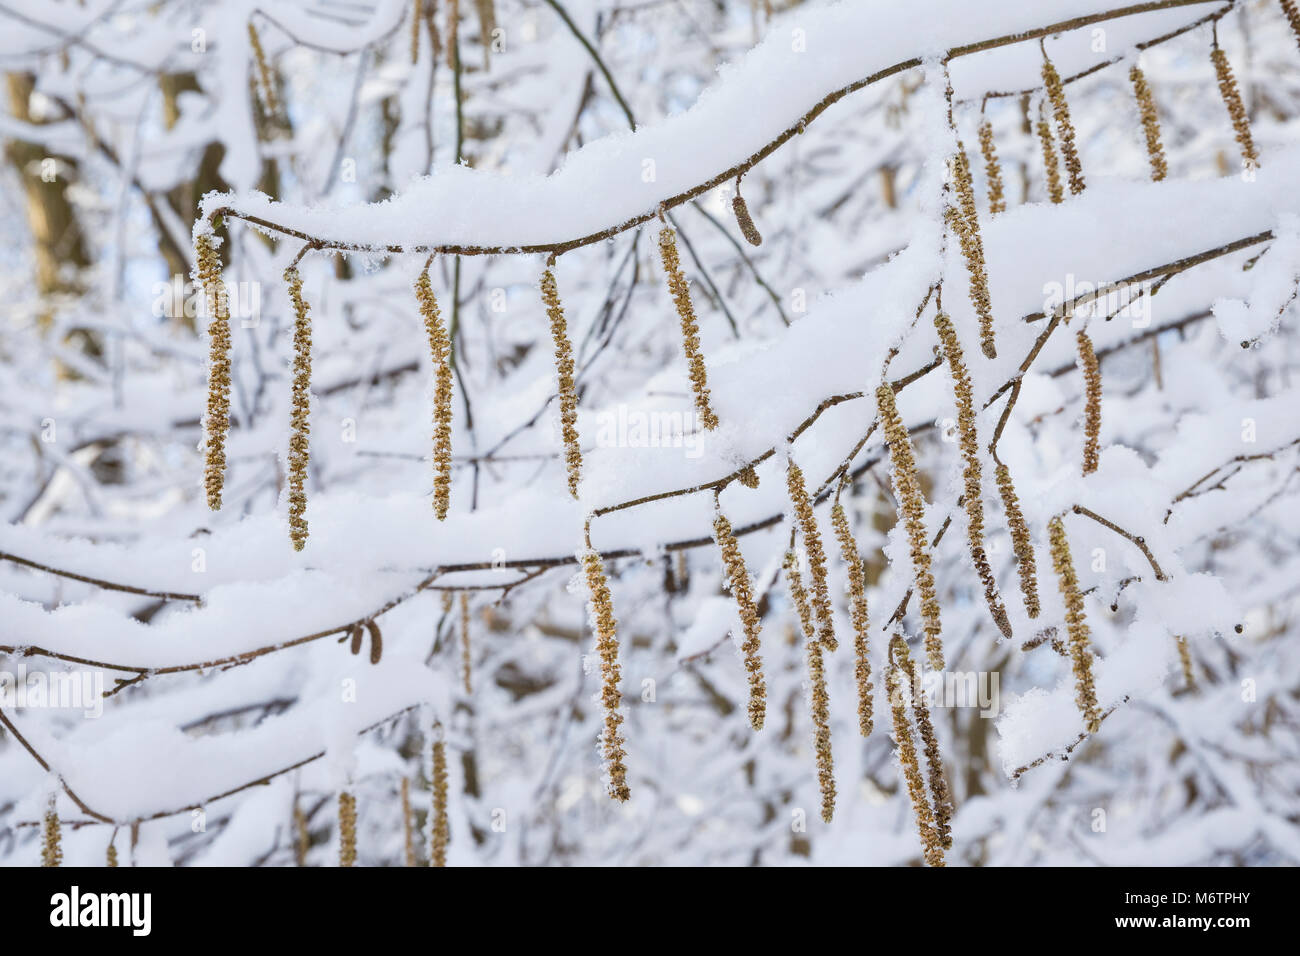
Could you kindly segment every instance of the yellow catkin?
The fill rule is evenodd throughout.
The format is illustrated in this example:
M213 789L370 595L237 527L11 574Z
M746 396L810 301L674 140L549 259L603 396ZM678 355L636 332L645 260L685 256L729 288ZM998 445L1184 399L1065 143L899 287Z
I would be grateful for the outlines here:
M573 497L577 499L582 465L582 459L577 426L577 398L574 374L575 365L567 332L565 315L560 301L556 281L552 270L548 269L544 272L541 282L541 289L548 315L554 344L560 409L562 438L564 445L569 489Z
M1300 8L1297 7L1295 0L1281 0L1281 5L1293 31L1297 37L1297 41L1300 42Z
M949 366L957 408L958 441L964 464L963 475L964 482L963 502L967 517L968 548L984 590L985 600L993 620L1005 637L1012 638L1012 631L984 545L984 516L982 475L972 386L953 324L946 313L936 312L934 322Z
M339 842L339 866L344 867L353 867L356 862L356 829L357 825L356 808L356 798L351 792L344 790L338 794Z
M404 851L404 862L406 867L413 867L417 865L415 851L414 832L410 796L410 780L403 776L400 787L401 808L403 823Z
M873 726L873 711L871 673L869 655L869 618L866 594L866 580L865 565L860 555L844 506L837 501L831 511L832 523L848 573L850 612L855 634L855 679L858 691L858 711L860 732L863 737L869 736Z
M1047 191L1051 202L1057 204L1063 202L1064 196L1057 156L1050 126L1041 111L1036 127L1040 142L1044 165Z
M762 237L753 220L748 210L747 204L738 190L732 201L732 208L742 235L752 245L756 247L762 245Z
M1189 690L1194 689L1196 685L1194 669L1187 640L1184 636L1176 636L1175 640L1179 656L1180 663L1186 687Z
M822 820L828 823L833 819L836 795L829 715L829 699L826 682L822 643L815 635L807 599L798 569L798 557L790 550L785 556L785 571L788 587L799 617L805 638L809 680L809 700L814 733L814 749L818 772Z
M1253 141L1248 118L1233 71L1225 53L1216 43L1212 48L1211 55L1215 69L1221 97L1229 113L1243 160L1250 167L1257 167L1259 163L1258 155Z
M659 234L659 245L662 262L669 287L680 320L684 352L688 362L690 380L698 413L705 428L711 430L718 426L718 419L711 406L706 367L701 351L698 325L689 291L689 285L681 269L680 259L675 240L675 231L669 227L664 227Z
M1146 143L1153 181L1162 181L1168 172L1161 139L1158 113L1150 86L1140 68L1134 65L1130 71L1130 78L1138 105Z
M275 84L274 76L254 24L250 21L247 25L250 46L256 65L258 73L258 86L262 99L264 109L267 117L276 117L279 112L279 104Z
M1004 463L998 463L995 475L1003 505L1014 554L1016 559L1023 601L1029 619L1037 619L1041 609L1037 583L1035 555L1030 532L1021 509L1009 469Z
M953 811L951 794L938 745L938 740L925 698L924 693L913 693L912 708L917 730L926 758L928 771L927 775L935 823L935 836L943 850L951 849L952 843L950 823ZM920 688L920 683L915 665L909 656L905 661L907 675L913 688Z
M907 714L907 702L917 690L910 679L910 659L905 642L898 634L891 638L889 650L889 669L887 673L886 684L900 766L913 808L925 860L930 866L943 866L943 842L938 833L934 811L930 804L921 770L912 726Z
M446 751L446 744L443 738L441 725L435 723L432 750L432 825L430 856L430 865L434 867L445 867L447 863L447 849L449 844L450 832L448 816L448 781Z
M421 26L424 16L423 0L413 0L413 5L410 44L411 65L417 64L419 55Z
M470 624L470 614L468 596L463 590L459 596L460 626L462 666L462 678L463 688L466 695L472 694L472 662Z
M1092 653L1089 646L1089 631L1084 610L1084 602L1073 563L1062 519L1058 515L1049 522L1049 537L1054 567L1065 606L1070 655L1076 684L1076 703L1084 719L1085 727L1089 733L1095 733L1100 727L1100 712L1091 670Z
M737 479L744 486L751 489L755 489L759 487L760 481L758 474L753 465L746 465L737 475Z
M231 353L231 338L228 296L221 273L221 265L212 236L205 234L196 239L196 277L204 290L208 317L209 359L207 408L204 421L205 469L205 487L208 506L213 511L220 510L226 464L225 445L230 423Z
M308 524L305 518L307 502L305 487L309 461L311 353L312 341L309 307L302 295L302 279L296 268L291 267L285 271L284 278L288 286L295 316L294 333L294 356L291 413L291 434L288 459L289 507L290 536L295 550L301 551L305 546L308 536Z
M596 632L602 684L601 699L604 712L604 723L601 742L608 778L608 790L612 798L624 802L631 796L626 779L624 740L621 729L624 718L620 710L621 692L619 688L621 673L618 657L617 627L610 593L602 560L599 554L589 550L581 556L591 600L590 609Z
M434 515L440 520L444 520L448 512L450 498L452 459L452 407L454 374L450 364L451 344L433 292L429 273L426 268L417 279L415 289L419 306L425 325L435 371L433 456L434 468Z
M307 857L311 842L309 825L307 817L295 798L293 809L293 820L295 836L294 843L296 866L303 867L307 866Z
M56 797L51 795L48 802L47 809L44 816L42 846L42 867L59 867L62 862L61 833L61 826L56 807Z
M748 716L752 729L758 731L764 727L766 704L766 689L760 653L760 619L753 594L752 585L743 555L728 518L718 509L714 521L714 539L719 547L730 590L736 602L739 615L744 631L744 640L741 646L749 687Z
M1099 463L1099 441L1101 417L1102 383L1099 362L1090 339L1081 329L1077 334L1079 362L1085 385L1085 401L1084 424L1085 440L1082 458L1082 474L1087 475L1096 471Z
M820 533L817 526L812 502L807 491L804 476L798 465L791 458L787 471L788 492L799 527L807 558L812 584L812 608L816 621L818 639L826 650L835 651L839 644L834 634L833 615L827 578L827 561Z
M981 350L990 359L996 358L996 350L986 264L969 162L963 146L959 141L952 164L958 208L950 211L947 217L948 224L957 235L969 277L969 294L978 318L980 329Z
M119 865L117 849L111 841L107 848L106 855L106 866L110 868L117 868Z
M992 124L985 120L980 124L979 131L980 144L985 166L990 214L997 214L1006 210L1006 203L1000 165L996 150Z
M1062 157L1067 171L1071 193L1077 195L1084 190L1084 181L1076 142L1076 138L1062 81L1053 64L1045 55L1042 68L1043 79L1052 108L1060 141Z
M944 664L941 631L940 607L931 567L931 559L924 521L924 501L910 439L899 415L892 385L884 383L877 390L876 395L884 437L889 449L893 485L908 538L916 591L919 599L928 664L933 671L942 671Z

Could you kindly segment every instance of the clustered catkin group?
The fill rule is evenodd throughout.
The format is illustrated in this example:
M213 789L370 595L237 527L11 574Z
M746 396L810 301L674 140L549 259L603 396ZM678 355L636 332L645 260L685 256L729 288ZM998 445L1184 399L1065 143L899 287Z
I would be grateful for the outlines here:
M920 605L928 664L932 670L939 671L944 668L940 612L924 521L924 501L911 442L897 410L895 395L891 384L886 382L877 388L876 396L884 437L889 449L892 482L909 542L909 549L914 575L914 584Z
M831 510L832 523L847 570L850 602L850 614L855 634L855 680L858 691L858 716L861 736L868 737L873 728L871 671L869 656L869 617L866 593L866 574L864 565L844 507L838 500Z
M1215 69L1221 97L1229 113L1243 159L1248 166L1253 167L1258 166L1259 160L1251 132L1247 113L1243 103L1237 83L1226 55L1216 42L1212 48L1211 55Z
M999 462L994 473L1002 501L1017 566L1024 606L1030 619L1037 619L1041 609L1036 576L1036 560L1030 531L1021 509L1009 469L1005 463Z
M980 145L985 165L990 215L995 215L1007 209L1000 165L996 150L992 125L986 120L980 123L979 132Z
M967 516L968 544L971 558L983 586L985 599L994 622L1005 637L1010 638L1012 633L1006 610L998 591L996 579L984 548L984 516L982 474L972 386L953 324L946 313L937 310L934 321L951 374L957 409L958 440L964 464L964 486L962 498Z
M823 654L824 645L816 636L806 591L803 586L796 554L789 550L785 556L784 567L788 589L800 621L805 640L809 678L809 694L811 715L814 733L813 737L821 797L821 814L823 821L829 823L833 817L836 796L829 715L829 699L826 682Z
M1084 611L1084 604L1062 519L1058 515L1049 522L1049 538L1054 567L1065 606L1069 647L1076 687L1076 703L1083 717L1087 732L1094 733L1099 729L1101 718L1091 668L1092 653L1089 644L1090 634Z
M1099 362L1090 339L1081 329L1076 335L1080 365L1085 385L1085 406L1084 423L1085 441L1082 459L1082 474L1087 475L1096 471L1099 464L1099 442L1101 415L1102 383Z
M1075 132L1071 119L1063 84L1053 64L1044 54L1042 73L1048 97L1051 103L1060 141L1062 155L1068 174L1071 193L1076 195L1082 193L1084 186L1080 160L1076 144Z
M462 660L462 680L464 692L468 696L472 694L472 663L469 602L467 593L462 591L459 596L460 625Z
M204 290L209 324L208 330L209 344L208 398L204 423L205 465L205 485L208 507L214 511L220 510L226 464L225 445L230 423L231 353L232 342L229 319L229 302L221 271L221 264L211 235L203 234L196 239L196 278Z
M812 581L812 610L815 615L818 639L827 651L837 650L838 642L834 633L832 608L827 577L827 562L824 548L802 471L792 458L788 463L787 474L788 492L804 545Z
M744 640L741 646L749 686L748 715L751 726L756 732L764 727L766 707L766 690L760 653L760 618L754 598L752 586L742 553L730 523L719 507L715 512L714 527L714 538L720 550L729 588L735 600L744 632Z
M624 718L621 712L621 671L618 659L619 648L611 595L601 557L596 551L588 550L582 556L582 562L591 599L591 612L596 632L602 684L600 696L604 713L604 722L601 745L609 779L608 788L610 794L615 800L626 801L631 795L626 779L624 740L621 729Z
M1058 204L1064 201L1063 185L1061 181L1057 155L1050 126L1046 119L1044 106L1040 104L1040 114L1036 125L1036 129L1040 140L1045 172L1047 190L1051 203Z
M922 774L913 728L907 713L907 703L911 702L916 713L920 690L915 681L915 673L905 641L896 633L890 640L886 684L900 766L917 821L919 835L926 863L932 866L944 866L944 851L951 842L948 832L949 807L946 803L942 825L927 793L925 779ZM933 766L931 772L932 786L936 780ZM942 792L946 795L946 780ZM938 772L942 775L941 765Z
M447 862L447 852L450 834L448 815L448 784L446 746L440 724L435 724L433 730L432 757L432 807L430 865L434 867L445 867Z
M43 822L42 851L42 867L59 867L62 861L61 836L61 826L56 807L56 797L52 794L49 799Z
M1141 69L1135 65L1130 69L1130 80L1133 86L1145 137L1153 181L1161 181L1167 176L1167 167L1162 144L1157 110L1151 89Z
M350 792L344 789L338 795L339 843L339 866L344 867L354 867L357 858L356 843L357 828L356 797Z
M442 321L427 267L416 280L415 288L421 314L425 324L435 371L433 456L434 468L434 507L436 518L444 520L448 512L450 496L452 460L452 424L453 371L450 364L451 344L448 333Z
M987 270L969 164L964 148L959 140L952 162L955 189L959 208L949 207L946 217L949 226L957 236L969 276L969 294L978 318L980 329L981 350L990 359L996 358L996 351Z
M302 295L302 279L296 268L291 267L283 274L289 290L295 316L294 333L294 356L291 413L291 432L288 461L290 539L295 549L301 551L305 546L308 535L308 524L305 518L307 500L305 486L309 462L311 353L312 341L309 307Z
M548 315L554 344L561 420L562 437L565 448L566 465L569 491L577 499L581 474L582 460L577 427L577 396L574 376L575 366L564 313L559 297L556 281L552 270L548 268L544 273L541 282L541 290Z
M711 406L706 367L700 347L699 329L689 291L689 285L682 271L673 228L665 226L659 234L659 246L662 262L669 288L680 320L684 351L688 364L690 381L698 414L705 428L711 430L717 427L719 421Z

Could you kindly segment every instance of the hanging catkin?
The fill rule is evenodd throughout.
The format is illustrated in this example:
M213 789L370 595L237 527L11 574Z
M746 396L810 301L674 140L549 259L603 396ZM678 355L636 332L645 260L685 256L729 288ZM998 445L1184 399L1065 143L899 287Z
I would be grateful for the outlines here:
M62 862L61 835L61 826L56 807L56 795L50 794L43 822L42 853L42 867L59 867Z
M1295 0L1281 0L1281 5L1293 31L1297 37L1297 41L1300 42L1300 8L1297 7Z
M984 119L979 128L979 139L985 166L990 214L994 215L1006 210L1006 205L1000 165L995 146L994 133L991 123Z
M1076 685L1076 703L1089 733L1095 733L1100 727L1100 714L1091 669L1092 653L1089 646L1089 629L1086 621L1083 598L1071 556L1062 519L1058 515L1049 522L1049 537L1054 567L1066 608L1066 621L1073 669Z
M700 348L699 329L690 295L688 282L681 270L680 259L675 240L675 231L670 227L664 227L659 234L659 245L662 262L670 291L679 316L683 339L683 346L689 369L689 375L698 414L705 428L711 430L717 427L719 420L711 407L706 368Z
M296 550L303 551L308 537L308 524L305 518L307 501L305 485L309 462L311 353L312 341L309 308L302 295L302 279L296 268L290 266L283 275L288 286L295 316L294 333L294 375L292 387L291 430L288 463L290 537Z
M1135 65L1130 69L1130 80L1133 86L1145 137L1153 181L1161 181L1167 176L1167 166L1161 140L1158 113L1151 89L1141 69Z
M295 836L294 844L296 865L304 868L307 864L307 856L311 843L310 831L307 817L299 805L297 798L295 798L292 811Z
M957 235L969 276L969 294L978 318L980 328L981 350L990 359L996 358L996 351L987 271L969 162L963 146L959 141L952 162L955 189L958 201L958 209L949 211L947 218L948 224Z
M110 842L107 848L106 855L106 866L109 868L117 868L119 864L117 850L114 844Z
M943 841L937 830L935 814L926 791L925 781L921 771L913 729L907 714L907 703L918 691L911 679L911 663L906 644L900 635L895 635L890 639L886 683L899 762L913 808L925 860L931 866L943 866Z
M431 786L432 790L432 808L430 866L437 867L445 867L450 834L448 816L448 783L446 749L441 724L435 723L433 729Z
M832 608L827 580L827 565L825 551L816 521L812 503L809 497L802 471L791 458L787 470L788 492L801 533L812 581L812 608L816 621L818 639L827 651L837 650L838 643L834 633Z
M247 25L250 47L254 57L258 73L258 87L262 99L265 115L269 118L273 118L279 115L279 106L274 77L267 58L258 33L253 23L249 21Z
M410 779L404 776L401 780L400 790L401 808L403 824L404 852L404 862L406 867L413 867L417 865L414 842L414 829L412 823L412 814L410 796Z
M413 5L410 44L411 64L415 66L418 62L420 43L421 25L424 17L423 0L413 0Z
M941 631L940 608L931 567L931 560L924 522L924 502L910 439L898 413L893 386L886 382L877 389L876 395L884 437L889 449L893 485L909 542L909 548L925 637L926 660L933 671L942 671L944 664Z
M453 371L450 364L451 344L447 331L443 325L427 267L416 280L415 288L421 314L425 324L435 371L433 456L434 466L434 514L440 521L446 518L449 506L451 478Z
M967 517L968 544L971 558L983 586L986 604L995 623L1005 637L1012 638L1012 631L984 545L984 515L982 475L972 386L955 330L948 315L940 311L935 314L934 322L949 366L956 401L958 438L964 465L963 476L964 482L963 501Z
M1054 66L1044 51L1042 74L1048 97L1051 103L1061 146L1061 152L1068 174L1071 193L1076 195L1082 193L1084 185L1074 128L1071 119L1063 84Z
M1259 165L1258 155L1254 145L1247 114L1230 64L1225 54L1216 41L1211 52L1221 96L1230 116L1243 159L1249 169Z
M922 743L928 770L927 776L935 823L935 835L942 849L950 849L952 844L950 825L953 809L951 794L938 745L937 738L924 693L914 693L912 699L912 709L918 735ZM911 687L917 689L921 687L915 664L909 654L903 661Z
M1087 475L1096 471L1099 463L1099 440L1101 417L1102 383L1098 359L1090 339L1081 329L1077 334L1079 361L1085 387L1085 401L1084 424L1085 440L1082 459L1082 474Z
M1017 565L1023 601L1029 619L1037 619L1041 609L1036 577L1036 561L1030 532L1021 509L1009 469L1004 463L999 463L996 468L995 475L1001 498Z
M582 460L577 427L577 398L574 374L575 365L567 332L566 321L553 271L549 268L544 272L541 282L541 288L549 319L554 344L561 420L562 439L565 446L566 466L570 493L576 500L581 474Z
M822 642L816 637L807 598L798 568L798 559L793 551L787 551L784 566L789 591L800 620L805 639L809 677L809 700L814 733L814 745L821 797L821 813L823 821L829 823L833 817L836 796L829 716L829 699L826 684Z
M1184 636L1176 636L1175 640L1181 667L1185 682L1186 689L1190 690L1194 689L1196 685L1193 665L1187 640Z
M228 296L221 273L221 264L211 235L201 234L196 239L196 278L204 289L209 325L208 329L209 345L208 395L204 426L205 464L205 485L208 507L215 512L221 508L226 461L225 444L230 422L231 356L231 339Z
M1040 103L1040 113L1036 126L1037 131L1040 141L1043 158L1048 195L1052 203L1057 204L1063 202L1064 196L1063 186L1061 181L1057 155L1053 142L1053 137L1050 126L1046 119L1044 107Z
M766 706L766 690L760 653L760 618L754 599L751 581L742 553L730 523L715 500L714 538L720 550L729 588L735 601L744 631L744 640L741 646L749 686L748 715L752 729L756 731L763 729Z
M472 694L472 662L470 632L470 613L467 593L462 591L459 596L460 626L462 661L462 679L464 692L468 696Z
M843 505L837 501L831 511L832 523L848 573L851 619L855 634L855 680L858 691L858 711L860 732L863 737L869 736L872 730L872 689L869 650L869 623L865 569Z
M762 245L762 237L755 224L748 210L747 204L739 190L739 180L737 180L736 193L732 200L732 208L742 235L752 245L756 247Z
M624 740L620 729L624 719L620 709L621 705L619 651L612 601L601 556L596 552L590 549L581 556L591 600L590 613L596 632L602 684L600 696L604 712L604 721L601 744L608 777L608 790L612 798L625 802L631 795L626 779Z
M356 797L350 792L344 789L338 795L339 843L339 866L344 867L354 867L356 860Z

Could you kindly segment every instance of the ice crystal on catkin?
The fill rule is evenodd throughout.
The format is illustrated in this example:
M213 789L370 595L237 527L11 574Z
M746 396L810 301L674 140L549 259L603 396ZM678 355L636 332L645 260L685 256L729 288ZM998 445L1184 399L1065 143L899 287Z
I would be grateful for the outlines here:
M559 297L557 284L552 270L548 268L544 273L541 282L541 289L548 315L554 345L560 409L562 437L565 448L565 455L569 492L577 499L582 465L582 459L577 428L577 398L574 374L575 366L564 313Z
M590 611L596 632L602 686L600 696L604 714L604 725L601 740L601 746L608 776L608 791L615 800L626 801L631 795L626 779L624 740L621 729L624 719L621 709L621 672L618 655L617 625L602 559L596 551L587 551L581 556L590 598Z
M729 588L737 604L737 609L744 631L744 640L741 646L749 687L748 714L751 726L755 731L763 729L766 709L766 690L760 653L760 619L753 595L752 583L741 551L729 521L719 508L715 511L714 538L720 550Z
M1130 79L1133 86L1143 128L1153 182L1163 180L1167 174L1167 167L1162 144L1157 110L1152 92L1143 72L1139 67L1135 66L1130 69Z
M924 501L911 442L897 409L893 386L887 382L878 387L876 394L882 428L889 451L893 486L907 535L914 576L914 586L918 597L925 636L925 645L929 666L936 671L943 670L944 664L941 630L940 608L931 567L931 558L924 521Z
M302 295L302 279L296 268L291 267L283 274L289 290L295 316L294 331L294 352L291 416L291 433L288 459L289 507L290 535L295 550L303 550L308 537L308 524L305 517L307 501L305 485L309 463L310 397L312 336L308 305Z
M1090 634L1084 611L1084 601L1073 563L1062 519L1058 515L1049 522L1049 537L1054 567L1065 605L1070 654L1076 686L1076 703L1084 719L1085 727L1089 733L1095 733L1100 727L1100 712L1091 670L1092 652L1090 648Z
M196 278L204 290L208 317L209 356L207 408L204 420L205 484L208 507L214 511L220 510L226 464L225 445L230 423L231 353L232 342L229 319L229 300L221 272L221 265L212 236L203 233L196 239Z
M866 572L843 505L837 501L831 511L832 523L848 573L850 613L855 635L855 680L858 691L858 711L860 732L863 737L869 736L872 730L872 689L869 650L869 620L866 593Z
M705 428L711 430L717 427L718 419L711 406L706 367L701 350L698 324L690 295L688 282L681 270L680 259L675 240L675 231L670 227L664 227L659 234L659 246L663 265L668 284L680 321L684 351L688 364L690 381L697 411Z
M814 734L813 738L821 798L821 813L823 821L829 823L833 818L836 795L829 714L829 698L826 681L823 653L824 646L815 634L807 598L798 568L798 558L792 550L786 553L784 568L790 593L799 617L804 635L809 679L809 700Z
M450 496L452 457L452 404L454 375L450 364L451 346L449 335L442 321L427 268L417 278L415 289L420 310L424 321L435 371L433 456L434 466L434 507L436 518L444 520L448 512Z
M787 471L788 491L805 549L812 581L812 609L816 619L818 639L827 651L837 650L838 643L834 633L833 616L828 584L826 555L802 471L794 461L790 460Z

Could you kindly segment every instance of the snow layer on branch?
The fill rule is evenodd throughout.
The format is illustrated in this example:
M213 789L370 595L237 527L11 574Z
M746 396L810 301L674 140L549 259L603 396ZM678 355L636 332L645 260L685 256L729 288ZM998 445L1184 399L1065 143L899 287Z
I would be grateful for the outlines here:
M689 110L631 132L611 134L576 151L551 176L507 174L454 166L417 180L397 196L380 204L295 206L277 202L260 193L208 194L201 207L204 216L221 207L272 220L320 239L375 248L397 245L407 248L447 246L507 248L560 242L597 233L640 215L744 162L798 123L805 114L829 95L896 67L916 66L921 58L967 44L1021 33L1046 25L1042 4L1023 2L973 5L965 0L858 0L795 11L776 21L764 41L741 59L720 69L719 78ZM1176 10L1147 24L1153 33L1117 27L1098 63L1122 52L1125 40L1147 39L1174 26ZM1054 23L1116 9L1110 0L1054 0L1049 16ZM1217 6L1209 1L1182 10L1178 22L1188 23ZM977 74L981 82L1004 76Z

